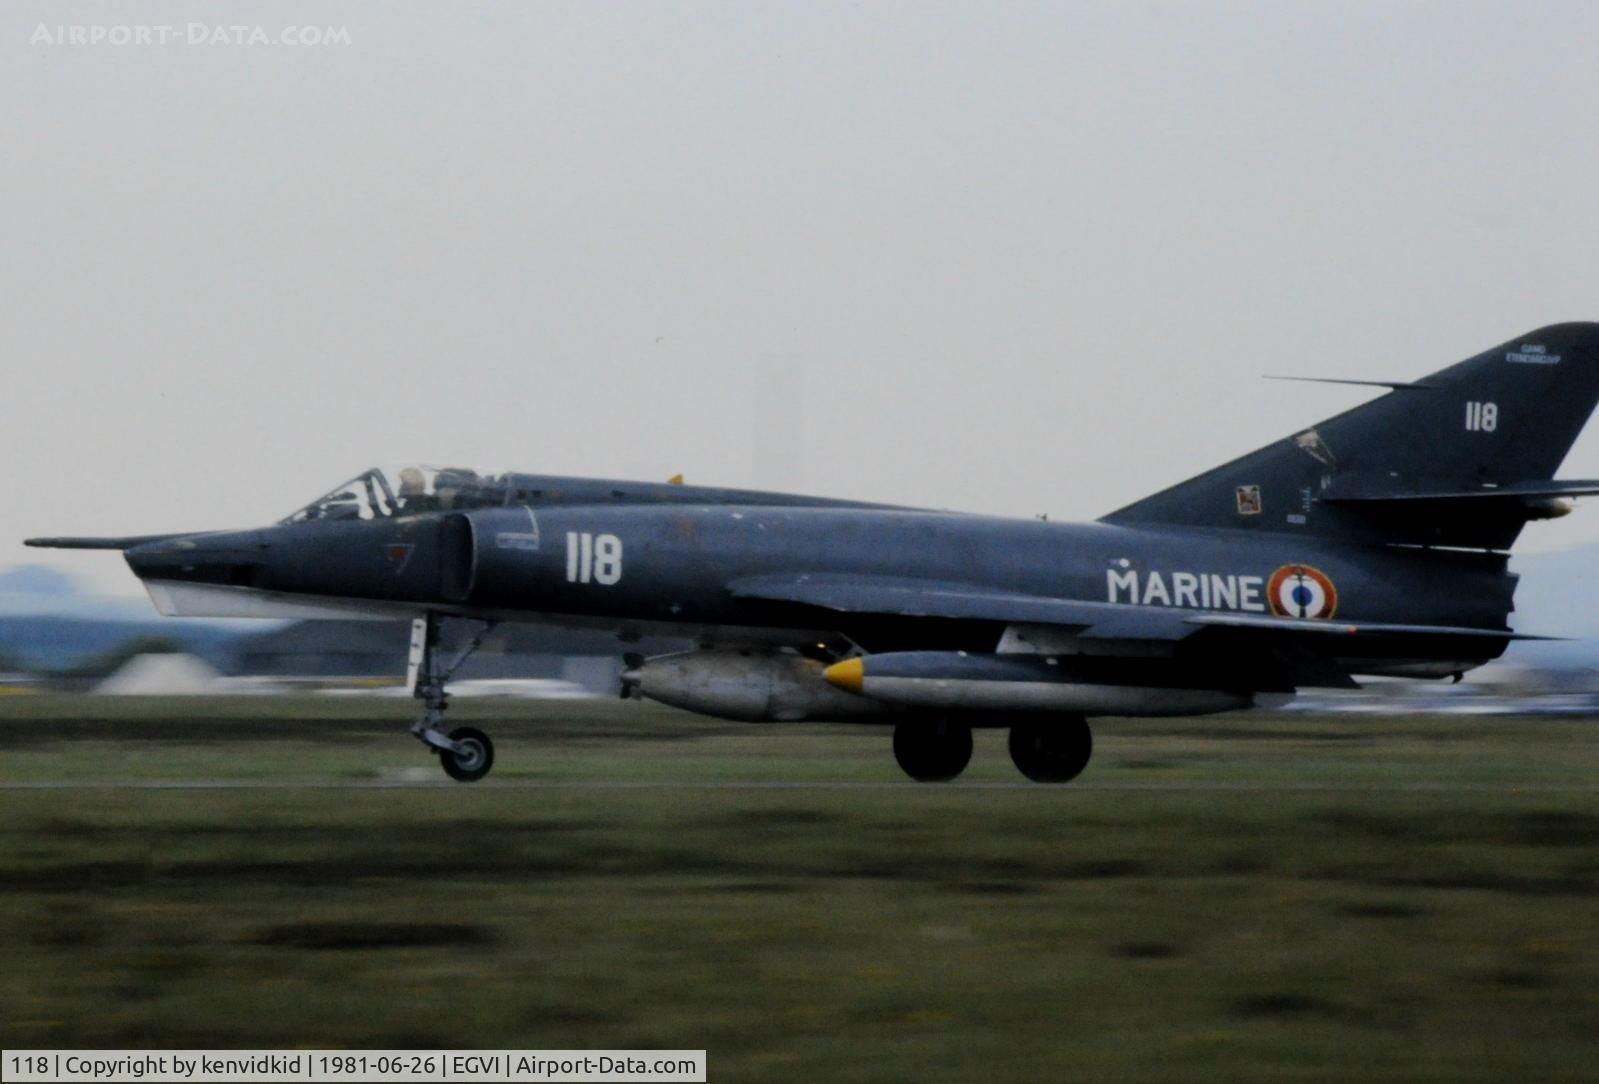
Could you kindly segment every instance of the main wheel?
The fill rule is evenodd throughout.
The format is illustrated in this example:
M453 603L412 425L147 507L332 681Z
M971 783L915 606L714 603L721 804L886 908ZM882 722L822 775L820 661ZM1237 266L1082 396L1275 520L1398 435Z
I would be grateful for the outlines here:
M971 759L973 743L970 727L945 720L928 722L902 722L896 726L893 741L894 755L900 767L912 778L924 782L940 782L952 780L963 771Z
M438 751L442 767L451 778L461 782L474 782L484 777L491 770L494 760L494 747L488 736L480 730L470 727L461 727L451 732L449 738L465 747L460 753L444 749Z
M1092 733L1085 719L1075 716L1019 723L1012 726L1009 738L1009 750L1016 767L1031 781L1046 783L1061 783L1069 781L1079 775L1089 762L1092 752Z

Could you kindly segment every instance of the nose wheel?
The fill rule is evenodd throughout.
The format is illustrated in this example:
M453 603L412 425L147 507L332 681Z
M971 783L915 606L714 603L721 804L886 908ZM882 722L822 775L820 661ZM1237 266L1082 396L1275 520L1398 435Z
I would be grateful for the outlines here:
M494 760L494 747L488 736L477 728L461 727L451 732L449 736L456 749L438 749L440 762L446 774L458 782L474 782L484 777L491 770Z
M494 747L488 736L477 728L461 727L446 734L442 728L444 713L448 706L447 683L454 673L480 646L496 623L484 621L484 626L460 654L446 665L440 653L440 618L430 613L413 621L408 680L414 696L425 704L422 716L412 729L412 733L439 756L441 766L452 779L461 782L475 782L488 774L494 764Z

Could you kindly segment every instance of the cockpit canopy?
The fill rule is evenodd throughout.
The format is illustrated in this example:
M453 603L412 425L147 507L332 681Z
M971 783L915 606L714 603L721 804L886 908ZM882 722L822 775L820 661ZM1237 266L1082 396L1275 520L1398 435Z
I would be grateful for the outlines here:
M380 468L372 468L358 475L280 521L285 524L321 520L366 520L505 504L512 493L512 483L509 475L484 476L471 469L409 466L393 472L392 477Z

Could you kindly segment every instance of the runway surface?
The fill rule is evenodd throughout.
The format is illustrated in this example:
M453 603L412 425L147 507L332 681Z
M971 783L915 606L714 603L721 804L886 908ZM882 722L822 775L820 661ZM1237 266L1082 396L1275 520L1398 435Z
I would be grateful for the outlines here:
M1032 791L1041 793L1106 792L1205 792L1228 793L1269 792L1382 793L1599 793L1599 783L1546 784L1434 783L1327 783L1192 781L1133 783L1076 783L1056 788L1027 782L975 782L931 785L905 781L627 781L586 780L582 781L502 780L465 786L446 780L345 780L284 778L280 779L172 779L162 780L74 779L0 782L0 791L144 790L152 791L231 790L463 790L624 791L882 791L944 793L971 791Z

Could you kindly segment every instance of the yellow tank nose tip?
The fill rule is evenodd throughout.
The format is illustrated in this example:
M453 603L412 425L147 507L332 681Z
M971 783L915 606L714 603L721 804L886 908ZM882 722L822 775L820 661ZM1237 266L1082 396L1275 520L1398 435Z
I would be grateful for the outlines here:
M862 686L863 676L863 661L859 658L852 658L834 664L826 668L823 673L824 678L833 686L853 692L859 692Z

